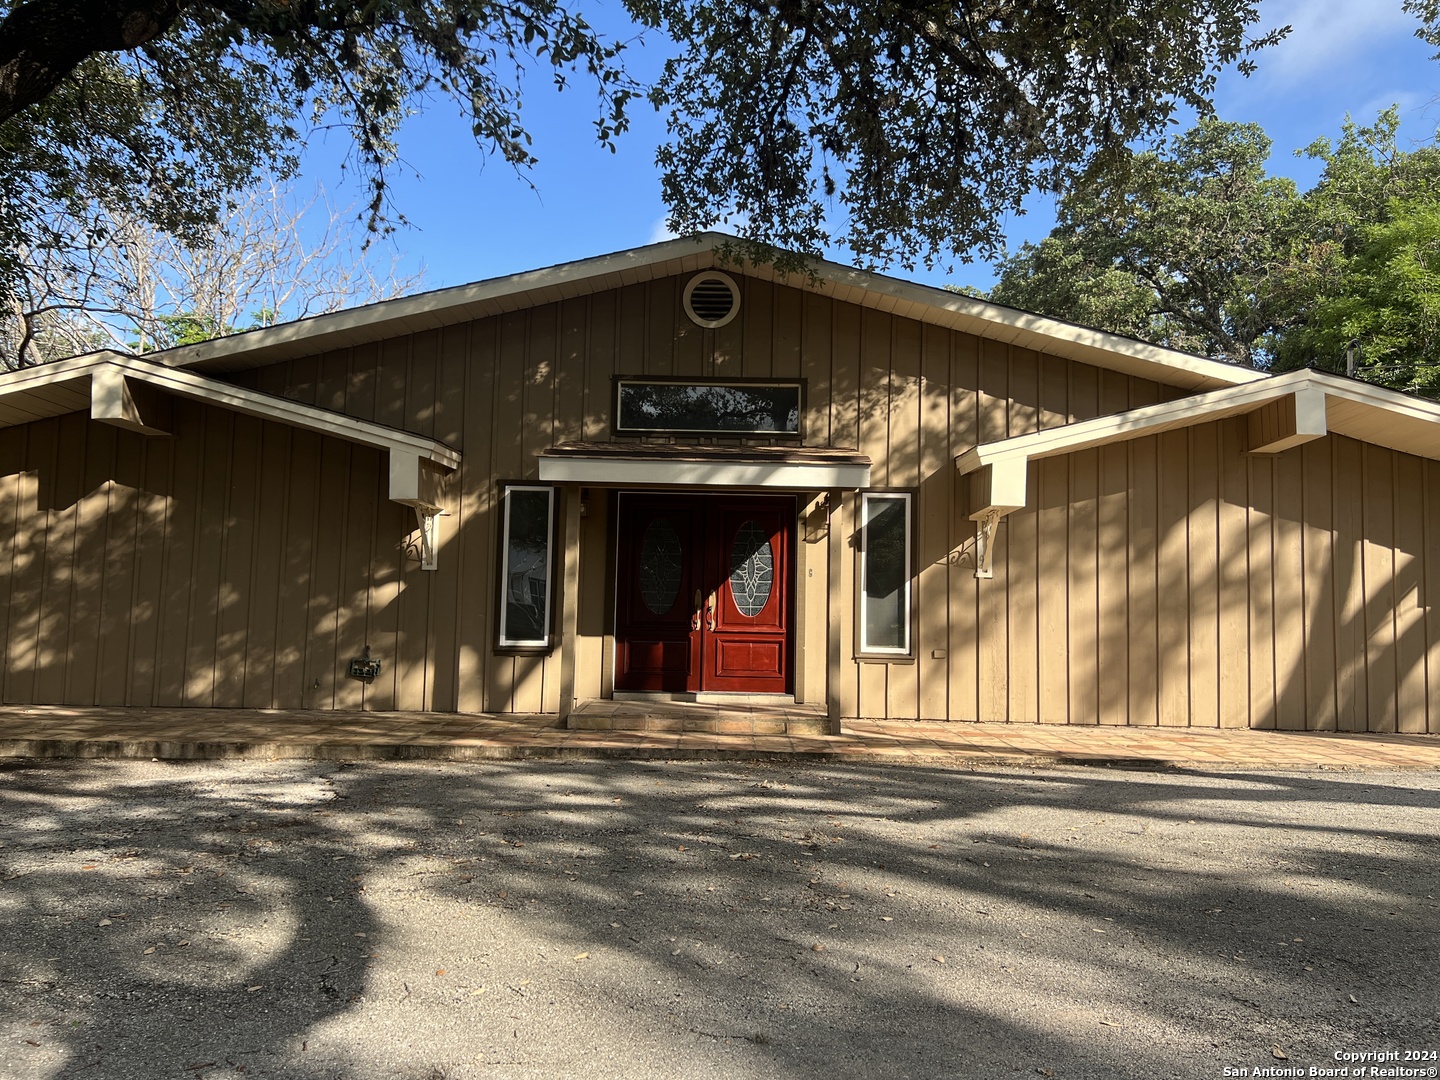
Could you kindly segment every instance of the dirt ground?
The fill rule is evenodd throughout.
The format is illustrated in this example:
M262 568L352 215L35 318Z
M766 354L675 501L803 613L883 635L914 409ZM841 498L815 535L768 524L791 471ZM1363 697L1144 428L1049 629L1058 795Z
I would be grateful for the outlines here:
M875 766L539 761L486 764L7 762L0 771L0 1073L15 1078L313 1078L439 1080L479 1077L1214 1077L1246 1075L1439 1075L1440 1025L1440 774L1141 772L1107 770L969 771Z

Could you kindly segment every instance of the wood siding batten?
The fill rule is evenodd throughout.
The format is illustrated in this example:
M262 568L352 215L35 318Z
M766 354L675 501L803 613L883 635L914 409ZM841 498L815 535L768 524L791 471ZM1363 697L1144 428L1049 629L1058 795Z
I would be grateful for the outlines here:
M1247 528L1248 491L1244 431L1238 419L1220 421L1220 477L1218 533L1219 616L1218 639L1219 678L1219 725L1224 728L1244 728L1249 726L1251 697L1250 674L1247 656L1251 586L1249 571L1250 559Z
M1039 642L1037 582L1039 551L1038 518L1033 503L1005 517L1006 651L1007 718L1012 722L1033 723L1039 721ZM1010 436L1032 433L1040 428L1040 376L1038 355L1026 349L1009 348L1006 433ZM1038 487L1038 462L1029 465L1028 490L1034 493Z
M1397 731L1396 702L1396 668L1394 650L1393 456L1391 451L1364 443L1362 450L1365 485L1363 513L1365 554L1363 566L1367 688L1369 692L1367 714L1369 731L1388 733Z
M1440 497L1436 497L1436 485L1440 483L1440 464L1426 459L1422 463L1423 473L1422 496L1425 530L1423 607L1425 620L1426 646L1425 662L1427 731L1432 734L1440 733L1440 610L1436 610L1440 602Z
M1304 616L1306 685L1306 725L1309 730L1334 731L1337 727L1336 687L1335 614L1332 492L1333 440L1323 439L1299 446L1303 478Z
M1397 452L1395 459L1393 502L1395 510L1395 570L1396 656L1398 673L1397 702L1397 729L1406 733L1423 733L1426 729L1424 590L1424 565L1423 472L1421 459Z
M957 474L953 464L949 411L949 334L926 324L921 330L921 395L919 489L915 511L919 553L915 603L917 611L918 716L922 719L939 720L948 719L948 684L950 635L948 594L952 539L950 532L953 515L952 498Z

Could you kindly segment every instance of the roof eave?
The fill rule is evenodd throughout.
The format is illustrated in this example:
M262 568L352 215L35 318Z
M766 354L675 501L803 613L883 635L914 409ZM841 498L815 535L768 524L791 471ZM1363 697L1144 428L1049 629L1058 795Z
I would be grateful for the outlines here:
M1421 457L1440 460L1440 404L1368 383L1307 369L1267 377L1257 384L1228 387L1189 397L978 445L955 457L956 467L965 474L990 465L1014 461L1027 462L1129 440L1248 413L1291 395L1310 395L1321 412L1314 430L1320 433L1332 432Z
M717 265L716 248L737 241L733 236L710 232L591 258L317 316L153 354L151 359L169 366L221 371L242 369L320 353L401 334L420 332L518 309ZM747 266L745 274L879 310L1148 379L1193 392L1265 379L1263 373L919 284L818 259L804 273L778 274L772 266Z
M125 391L114 382L122 377L161 392L384 450L422 459L447 472L460 466L461 453L441 441L224 382L198 373L172 368L106 350L0 375L0 399L63 385L71 386L86 378L92 382L64 408L76 412L88 405L93 417L140 429L145 426L113 412L105 394Z

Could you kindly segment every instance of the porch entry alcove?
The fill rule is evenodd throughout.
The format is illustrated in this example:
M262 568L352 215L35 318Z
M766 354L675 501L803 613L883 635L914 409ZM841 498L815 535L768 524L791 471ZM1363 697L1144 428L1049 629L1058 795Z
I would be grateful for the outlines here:
M574 493L565 503L578 515L565 540L566 558L576 560L574 597L600 595L583 584L602 572L607 584L603 608L565 609L561 670L575 671L577 684L600 685L600 694L581 692L561 706L566 718L574 707L585 726L626 726L644 710L622 704L630 694L688 707L688 712L660 717L688 729L720 730L719 725L774 723L777 731L824 730L828 709L823 689L831 642L812 642L810 685L805 685L804 581L815 574L812 550L824 541L801 532L801 518L828 520L829 507L840 505L840 493L869 485L870 460L853 449L765 445L706 445L615 441L559 444L538 454L539 478ZM599 629L607 642L602 657L589 657L589 673L568 665L587 665L582 651L567 652L572 621ZM580 527L581 505L596 529Z

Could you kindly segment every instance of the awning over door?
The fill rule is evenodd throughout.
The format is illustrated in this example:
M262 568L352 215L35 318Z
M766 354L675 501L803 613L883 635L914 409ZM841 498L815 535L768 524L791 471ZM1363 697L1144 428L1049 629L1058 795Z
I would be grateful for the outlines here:
M644 442L570 442L540 452L538 456L539 478L542 482L582 484L597 487L712 487L783 490L861 489L870 485L871 458L851 449L715 445L693 446Z

